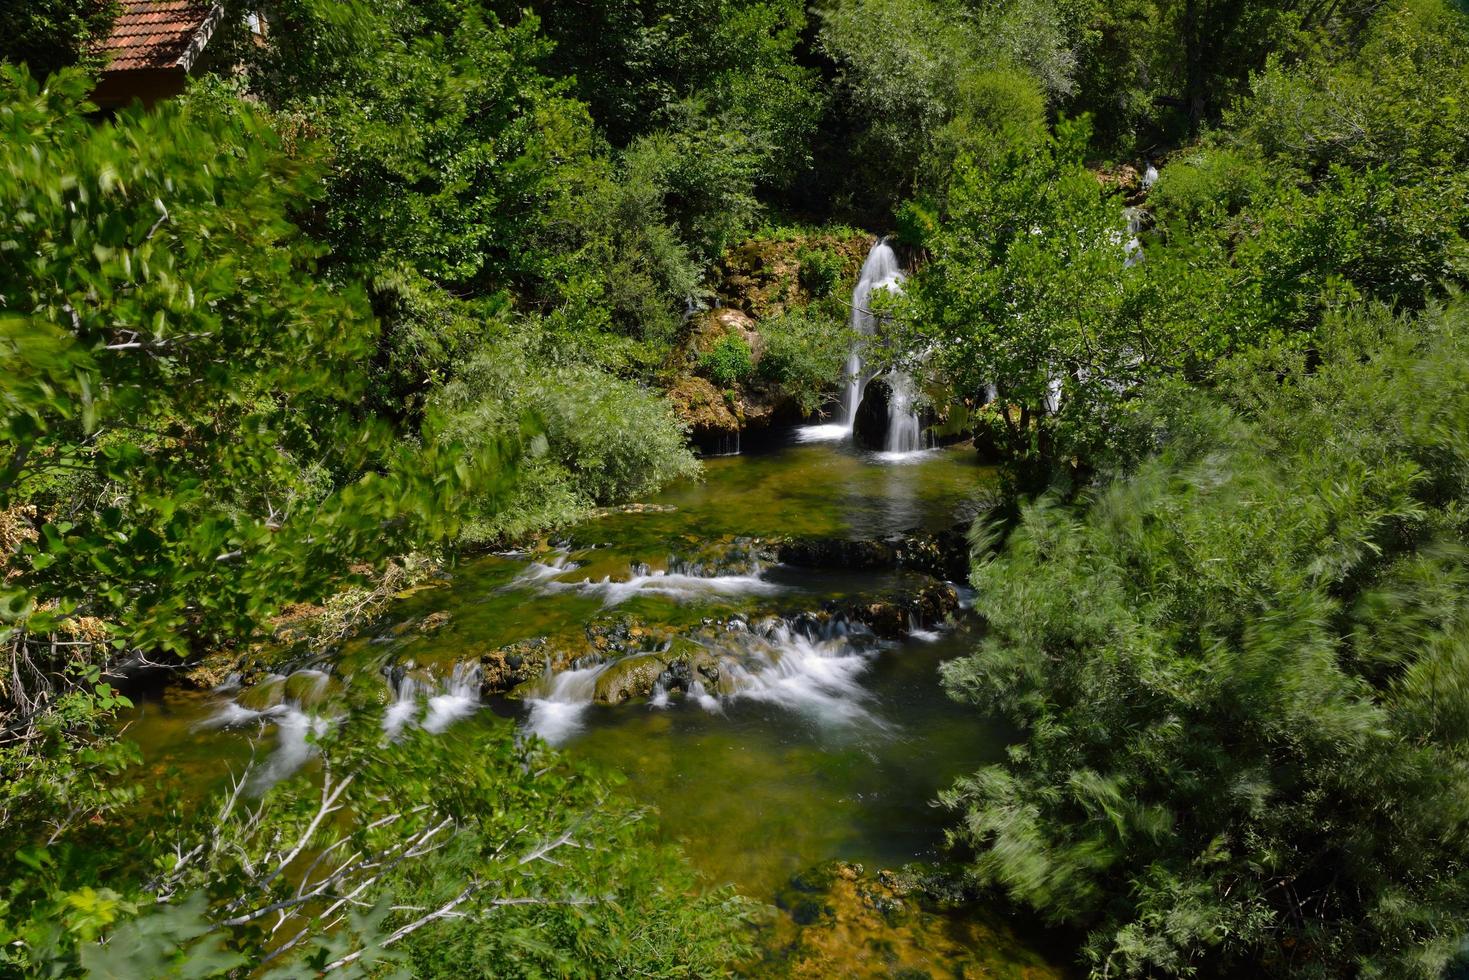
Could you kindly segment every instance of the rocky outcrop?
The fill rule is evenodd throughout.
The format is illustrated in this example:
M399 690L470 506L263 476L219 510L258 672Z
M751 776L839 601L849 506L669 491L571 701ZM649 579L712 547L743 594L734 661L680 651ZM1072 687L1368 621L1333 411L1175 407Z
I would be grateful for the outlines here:
M738 435L801 422L806 416L799 401L757 369L767 348L759 322L806 306L824 295L841 295L851 290L873 238L866 234L840 236L815 232L776 239L750 240L732 248L722 257L716 271L717 306L692 317L668 362L668 394L677 415L688 424L694 442L702 451L720 453L738 451ZM701 359L732 335L748 346L751 370L739 379L713 378ZM827 280L821 286L802 276L802 258L816 254L826 256ZM832 395L836 394L837 377L832 378Z
M728 398L707 379L693 375L686 375L678 379L667 394L677 416L687 424L695 441L700 443L738 434L742 425L734 410L733 400Z
M743 341L751 350L751 363L757 365L764 351L764 341L753 318L739 309L731 307L720 307L696 316L691 322L686 344L687 355L695 359L711 350L720 340L732 335Z
M776 316L790 309L806 305L816 298L801 280L801 253L820 250L837 255L842 262L842 272L836 290L850 292L875 237L866 233L844 236L815 233L777 239L772 238L751 240L733 247L721 257L718 267L718 293L725 307L735 307L757 318Z

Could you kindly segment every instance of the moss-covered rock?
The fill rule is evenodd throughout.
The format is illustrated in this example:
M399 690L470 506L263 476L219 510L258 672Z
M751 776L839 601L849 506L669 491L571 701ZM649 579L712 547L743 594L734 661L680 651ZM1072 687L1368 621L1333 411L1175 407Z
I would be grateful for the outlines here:
M726 307L735 307L759 319L778 315L790 309L805 305L815 299L810 275L804 282L801 274L803 253L824 252L835 256L840 264L840 274L830 288L835 291L850 290L857 280L863 262L876 236L863 232L844 231L840 234L815 231L749 240L731 248L721 258L718 268L718 292Z
M687 424L696 440L735 434L741 429L740 419L735 413L733 400L728 398L707 379L693 375L685 375L677 380L667 394L677 416Z
M335 695L341 693L341 685L330 674L320 670L300 670L290 675L285 679L282 690L284 700L297 704L308 709L319 707Z
M282 703L285 698L286 678L278 675L272 675L247 687L237 696L236 701L243 707L253 711L265 711Z
M594 697L597 701L612 704L620 704L632 698L649 696L666 667L665 661L653 653L629 656L615 662L597 677Z

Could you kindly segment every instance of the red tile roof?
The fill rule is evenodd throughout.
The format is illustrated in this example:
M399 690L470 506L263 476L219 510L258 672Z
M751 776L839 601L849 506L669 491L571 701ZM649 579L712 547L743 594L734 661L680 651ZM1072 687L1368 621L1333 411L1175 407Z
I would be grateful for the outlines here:
M99 46L111 56L106 67L107 72L179 67L188 69L199 51L190 45L210 23L215 4L209 0L119 0L120 12L109 35Z

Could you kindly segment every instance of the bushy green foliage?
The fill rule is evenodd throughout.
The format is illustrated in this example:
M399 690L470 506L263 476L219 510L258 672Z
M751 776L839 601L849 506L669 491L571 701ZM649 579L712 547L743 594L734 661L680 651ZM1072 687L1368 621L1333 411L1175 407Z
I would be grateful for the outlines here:
M1056 94L1069 88L1070 59L1054 7L1026 1L972 6L952 0L850 0L823 11L820 45L840 70L838 96L844 112L844 143L832 163L832 179L845 185L859 214L875 205L885 211L913 192L942 195L948 179L948 166L961 152L984 157L995 141L1021 130L1038 137L1044 118L1047 92Z
M815 248L801 248L797 254L799 265L799 282L813 297L822 298L830 294L840 281L844 265L842 257L829 249Z
M845 308L831 303L815 303L764 321L759 325L764 348L757 370L758 377L779 384L782 391L796 400L804 414L810 415L823 407L836 392L844 371L852 337L846 326Z
M1459 944L1469 908L1469 769L1466 688L1469 504L1469 319L1461 307L1413 322L1360 313L1337 319L1321 339L1322 366L1251 364L1230 389L1235 411L1195 404L1170 416L1162 455L1072 510L1046 498L1028 506L1000 554L980 558L972 575L990 631L974 653L944 666L944 681L956 698L1008 714L1025 733L1006 761L960 781L944 798L964 815L954 837L975 848L973 874L1052 918L1082 925L1093 976L1183 975L1206 963L1221 974L1434 976Z
M493 452L469 457L429 422L412 445L379 420L350 415L364 387L357 364L372 348L377 333L360 291L322 286L313 272L320 249L289 222L288 202L310 200L318 186L308 147L289 157L266 122L246 108L227 114L185 102L96 124L80 114L84 78L62 71L43 88L24 73L0 67L0 239L0 351L4 352L0 510L18 502L37 506L38 538L24 546L4 591L7 637L20 643L16 629L45 634L73 613L100 618L118 649L186 651L193 640L217 642L247 635L280 604L323 595L353 563L378 560L455 531L459 497L489 474Z
M579 172L593 145L584 107L563 95L563 87L537 70L549 48L533 17L505 27L479 3L463 0L424 5L411 3L322 3L317 0L284 0L271 6L272 42L252 55L250 85L282 113L306 123L330 145L325 233L336 259L367 267L387 257L399 258L442 285L488 293L517 278L539 274L544 255L534 246L567 193L580 185Z
M725 387L731 386L750 376L753 370L751 347L741 336L731 333L722 337L708 350L699 357L699 368L718 384Z
M724 891L705 891L676 856L653 843L646 815L620 801L608 779L568 764L541 743L522 741L504 721L460 731L451 739L411 732L389 742L370 713L322 738L323 765L269 791L258 802L227 796L204 808L149 808L112 830L113 848L91 848L96 830L85 824L45 845L0 858L2 870L31 869L0 898L0 963L16 976L160 976L171 966L185 976L217 976L243 965L289 977L349 963L406 967L416 976L608 976L637 969L681 976L722 976L731 960L745 953L747 903ZM276 909L292 913L279 931ZM313 858L293 865L297 852Z
M1469 200L1463 114L1456 109L1457 92L1469 83L1469 64L1462 55L1469 38L1469 19L1445 6L1427 9L1404 3L1384 10L1366 29L1358 52L1323 54L1290 68L1274 64L1258 79L1254 93L1230 118L1233 128L1167 166L1150 201L1157 229L1128 311L1144 323L1188 325L1199 358L1190 370L1206 370L1207 358L1256 345L1286 342L1309 347L1324 315L1344 302L1367 298L1411 309L1469 280ZM1402 132L1411 132L1411 148L1399 140Z
M1099 425L1115 409L1127 387L1157 368L1147 355L1167 348L1138 338L1134 328L1117 317L1125 280L1122 216L1080 161L1088 132L1084 120L1060 128L1058 136L1036 144L1018 143L985 167L968 160L960 164L944 219L930 224L924 242L932 256L898 308L909 339L904 349L928 347L935 353L915 367L937 374L973 404L983 403L991 386L998 401L988 419L1005 454L1022 468L1091 451L1107 437Z
M443 413L451 429L464 433L470 447L518 439L526 432L523 484L485 496L466 533L470 541L483 541L545 529L574 519L596 504L617 503L652 492L671 480L696 475L699 467L686 444L686 433L661 397L634 382L618 379L593 365L577 362L541 364L549 338L525 333L510 335L479 353L433 396L433 408Z
M701 104L704 116L729 132L750 137L755 162L764 183L784 186L808 164L810 140L824 101L816 73L798 61L795 51L806 23L805 3L792 0L601 0L572 5L548 1L532 4L555 48L549 62L562 76L575 78L576 92L615 147L624 147L654 131L685 131L689 116L689 99ZM521 5L504 3L506 17Z

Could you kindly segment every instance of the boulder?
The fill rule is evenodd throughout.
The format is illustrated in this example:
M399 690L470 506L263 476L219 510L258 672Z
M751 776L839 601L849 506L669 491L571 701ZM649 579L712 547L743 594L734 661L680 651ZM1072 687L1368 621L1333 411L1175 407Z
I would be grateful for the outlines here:
M741 310L729 307L722 307L707 311L698 317L693 324L689 345L690 353L695 360L715 347L718 342L728 335L738 336L751 350L751 364L757 364L764 351L764 342L752 317Z
M615 662L597 677L594 696L597 701L610 704L620 704L634 697L644 697L650 695L656 682L666 669L664 661L654 654L635 654Z
M879 377L867 382L853 422L853 440L856 445L864 449L879 451L885 449L889 418L889 404L891 397L891 387L886 379Z
M677 416L688 424L696 440L725 435L732 435L740 431L740 421L722 392L707 379L691 375L679 378L667 394Z
M286 678L279 675L271 675L245 689L236 698L238 705L253 711L266 711L281 704L285 697L285 688Z

